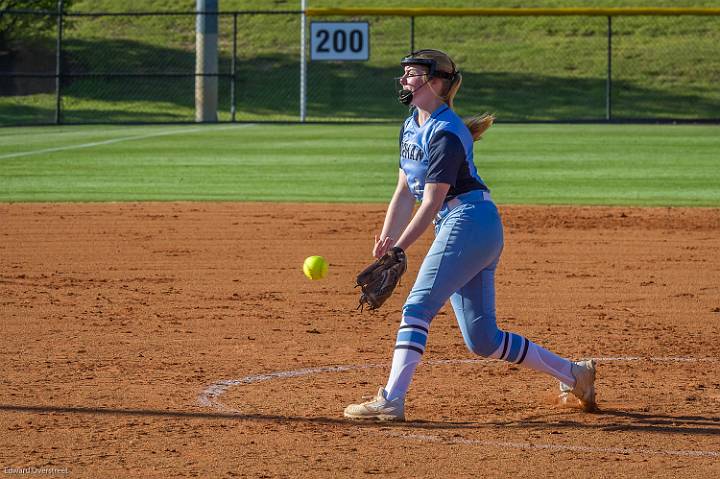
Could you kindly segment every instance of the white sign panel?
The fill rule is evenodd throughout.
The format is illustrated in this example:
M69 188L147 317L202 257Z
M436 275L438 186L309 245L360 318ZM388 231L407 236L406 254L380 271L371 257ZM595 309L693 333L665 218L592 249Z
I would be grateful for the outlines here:
M334 60L365 61L369 60L369 22L310 22L310 48L311 52L310 57L311 61L329 61Z

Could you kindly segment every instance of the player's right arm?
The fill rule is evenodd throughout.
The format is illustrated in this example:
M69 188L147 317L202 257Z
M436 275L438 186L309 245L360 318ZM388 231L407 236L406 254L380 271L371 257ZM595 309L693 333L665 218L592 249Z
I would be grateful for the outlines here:
M415 203L415 199L407 185L407 178L403 170L399 169L398 181L387 211L382 231L380 237L375 236L375 245L373 251L374 257L378 258L382 256L392 247L411 220Z

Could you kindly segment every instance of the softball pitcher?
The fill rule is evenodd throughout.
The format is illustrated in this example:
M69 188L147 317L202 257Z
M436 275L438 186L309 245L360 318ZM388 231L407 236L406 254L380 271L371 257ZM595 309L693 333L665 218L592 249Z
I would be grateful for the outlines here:
M401 60L404 74L398 79L402 87L398 100L413 107L412 113L405 121L400 134L400 166L397 186L390 202L380 236L376 238L373 253L378 259L394 246L406 251L433 222L435 238L421 266L415 283L404 305L388 380L371 401L346 406L344 416L355 419L404 420L404 402L413 374L423 355L432 320L443 305L450 300L467 347L476 354L517 364L551 375L560 381L560 399L566 403L573 394L587 412L595 409L595 364L592 360L573 362L558 356L518 334L502 331L496 325L494 274L503 248L503 228L497 208L491 199L489 189L478 174L473 158L473 144L494 121L490 114L472 118L465 123L453 110L453 102L463 78L449 55L437 50L419 50ZM413 211L416 200L422 202L413 217Z

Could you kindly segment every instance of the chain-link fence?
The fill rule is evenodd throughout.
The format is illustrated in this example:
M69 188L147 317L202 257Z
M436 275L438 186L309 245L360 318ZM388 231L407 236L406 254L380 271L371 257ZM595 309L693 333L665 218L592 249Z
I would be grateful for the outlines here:
M720 121L720 16L430 16L365 15L351 19L369 22L370 57L366 62L310 61L306 64L306 121L397 121L408 111L397 102L394 78L400 74L399 59L414 48L439 48L452 54L465 78L455 103L460 114L494 111L500 121L620 121L637 120ZM165 12L161 13L64 13L54 30L33 39L16 38L0 55L0 125L68 123L191 122L195 121L195 12ZM218 121L300 121L301 41L302 11L219 12L219 80ZM309 21L349 21L349 17L327 16ZM41 13L4 11L3 18Z

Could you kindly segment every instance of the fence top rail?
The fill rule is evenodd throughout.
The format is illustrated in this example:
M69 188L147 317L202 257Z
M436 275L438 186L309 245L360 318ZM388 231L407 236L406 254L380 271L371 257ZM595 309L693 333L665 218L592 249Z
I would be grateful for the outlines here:
M272 15L305 14L310 17L337 16L406 16L410 17L421 16L605 16L720 16L720 8L661 8L646 8L641 8L308 8L304 11L300 10L248 10L226 11L175 11L83 12L63 11L63 16L178 16L203 14L223 16L232 15ZM61 14L56 10L0 9L0 14L59 15Z
M528 16L645 16L651 15L662 16L694 15L699 16L720 16L720 8L308 8L305 13L310 17L335 16L357 16L361 15L376 16Z

